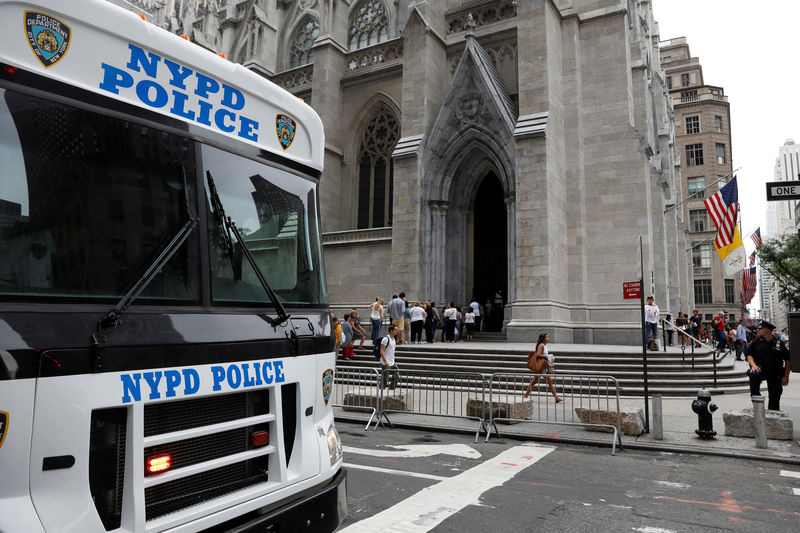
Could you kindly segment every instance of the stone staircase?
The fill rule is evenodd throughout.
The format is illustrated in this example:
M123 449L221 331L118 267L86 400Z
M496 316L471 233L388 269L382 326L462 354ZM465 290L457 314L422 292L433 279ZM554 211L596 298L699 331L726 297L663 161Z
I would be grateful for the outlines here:
M694 369L691 364L692 356L688 351L683 359L680 352L648 352L648 387L650 395L658 393L664 396L696 396L698 389L707 388L712 394L749 392L748 380L742 368L735 370L733 356L730 355L717 363L717 382L715 387L712 355L707 351L696 351ZM488 345L482 341L480 346L467 343L422 345L402 345L397 347L396 360L402 370L452 371L475 372L484 374L501 373L527 373L526 363L529 350L500 345ZM644 386L641 350L634 346L610 350L602 345L595 345L579 352L554 350L556 372L564 374L609 375L617 379L623 396L644 396ZM377 367L369 342L363 350L356 350L356 357L351 362L338 358L338 365Z

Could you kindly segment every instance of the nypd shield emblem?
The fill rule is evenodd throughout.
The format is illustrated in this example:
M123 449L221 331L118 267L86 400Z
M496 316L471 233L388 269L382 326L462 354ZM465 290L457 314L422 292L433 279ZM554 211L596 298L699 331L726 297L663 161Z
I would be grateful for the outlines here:
M279 142L284 150L288 149L292 143L295 136L296 128L296 122L290 117L284 114L278 114L276 117L276 131Z
M7 431L9 419L9 413L2 411L0 411L0 447L2 447Z
M71 34L70 28L61 21L49 15L34 11L25 11L24 15L26 35L33 52L45 68L52 66L60 60L68 52Z
M334 374L332 369L328 369L323 372L322 378L322 391L325 404L327 406L329 402L330 396L332 391L333 381Z

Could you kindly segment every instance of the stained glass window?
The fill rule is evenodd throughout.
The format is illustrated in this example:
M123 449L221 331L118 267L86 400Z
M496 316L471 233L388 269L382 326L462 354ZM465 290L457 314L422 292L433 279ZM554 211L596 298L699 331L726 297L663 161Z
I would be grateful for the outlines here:
M362 138L359 162L358 217L358 228L389 227L392 222L392 208L391 204L393 172L392 152L399 139L400 127L397 119L390 109L383 106L365 128Z
M303 24L301 24L291 45L290 50L290 67L293 68L304 65L313 63L314 59L313 45L319 34L319 21L308 17Z
M388 17L384 6L382 0L364 0L358 8L354 11L354 15L351 21L349 47L353 50L376 44L388 40Z

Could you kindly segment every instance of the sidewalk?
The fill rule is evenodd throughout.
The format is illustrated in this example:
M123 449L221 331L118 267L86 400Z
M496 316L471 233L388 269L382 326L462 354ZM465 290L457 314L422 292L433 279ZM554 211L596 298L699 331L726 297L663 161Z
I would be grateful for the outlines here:
M731 456L800 464L800 373L792 373L789 384L783 391L780 408L794 420L794 438L790 440L769 440L767 449L756 448L755 438L726 437L722 413L753 407L749 393L736 393L712 396L712 400L719 408L713 415L714 430L718 433L715 439L699 439L694 431L698 426L698 417L691 409L692 397L662 397L663 440L655 441L652 434L652 397L650 410L651 432L637 437L622 435L623 449L639 449L668 452ZM534 421L508 425L497 424L501 438L519 438L610 447L612 443L612 434L586 430L581 426L542 423ZM388 418L394 426L420 428L436 431L454 431L474 434L479 426L476 421L465 419L393 413ZM634 346L577 345L551 344L552 353L585 352L625 353L641 350ZM502 349L513 351L527 348L528 344L496 343L467 343L445 344L437 343L433 345L417 345L439 350L462 348L466 345L475 349ZM337 421L349 421L366 423L368 417L363 414L335 408ZM620 408L622 412L644 407L644 397L621 397ZM744 374L748 366L745 361L735 361L735 368ZM669 353L680 353L680 348L670 347ZM767 396L766 383L762 383L762 395ZM493 433L490 440L498 437ZM486 437L481 433L480 440Z

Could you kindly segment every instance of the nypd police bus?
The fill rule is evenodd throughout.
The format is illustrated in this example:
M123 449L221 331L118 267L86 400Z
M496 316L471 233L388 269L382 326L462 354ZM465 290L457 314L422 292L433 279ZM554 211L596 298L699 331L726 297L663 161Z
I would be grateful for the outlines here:
M0 395L0 532L194 531L333 531L346 514L345 474L330 402L334 366L317 200L325 144L320 119L307 105L255 74L103 0L0 0Z

